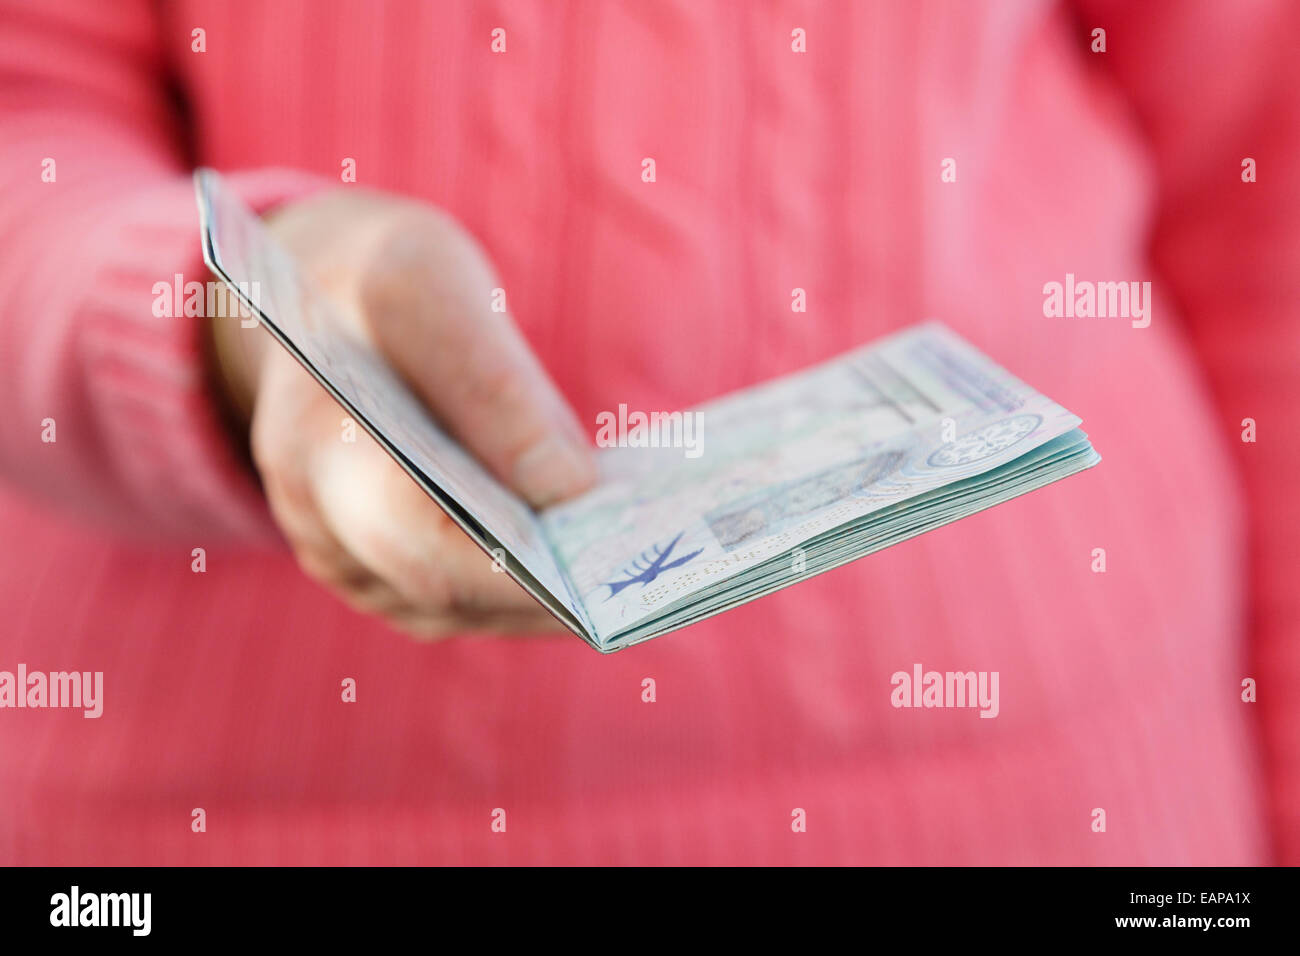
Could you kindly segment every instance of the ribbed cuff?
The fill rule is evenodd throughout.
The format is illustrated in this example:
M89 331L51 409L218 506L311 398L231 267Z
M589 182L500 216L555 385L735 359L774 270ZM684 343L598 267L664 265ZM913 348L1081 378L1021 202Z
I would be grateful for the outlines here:
M275 536L257 480L226 418L207 367L205 317L185 315L186 283L216 281L202 261L196 200L189 176L113 204L111 219L95 227L104 234L86 238L89 248L106 250L96 272L97 293L87 305L79 341L87 391L113 475L149 518L152 532L203 533L209 537L269 541ZM286 169L229 174L226 182L259 213L329 185L318 177Z

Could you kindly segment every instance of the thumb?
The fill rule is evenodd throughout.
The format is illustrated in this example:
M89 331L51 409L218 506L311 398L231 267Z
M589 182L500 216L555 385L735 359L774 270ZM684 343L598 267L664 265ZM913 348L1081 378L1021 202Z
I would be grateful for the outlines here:
M575 416L538 361L508 313L492 309L500 297L500 284L480 247L452 219L434 210L420 210L392 232L365 268L358 291L362 310L376 343L448 431L500 479L537 508L584 491L596 479L593 456Z

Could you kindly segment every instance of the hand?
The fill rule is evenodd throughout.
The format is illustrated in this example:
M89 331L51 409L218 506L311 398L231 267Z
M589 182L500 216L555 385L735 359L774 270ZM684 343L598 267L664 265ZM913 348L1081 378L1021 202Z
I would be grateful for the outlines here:
M491 311L492 290L500 284L480 247L451 217L425 204L364 190L337 189L286 207L268 219L269 228L406 380L439 422L491 471L535 507L584 491L595 476L590 450L576 420L507 314ZM273 514L306 574L330 587L354 607L379 614L415 636L431 638L472 630L502 632L552 631L563 627L486 556L358 425L355 442L342 441L345 412L305 370L261 328L244 329L236 319L212 319L213 344L227 396L250 423L250 445Z

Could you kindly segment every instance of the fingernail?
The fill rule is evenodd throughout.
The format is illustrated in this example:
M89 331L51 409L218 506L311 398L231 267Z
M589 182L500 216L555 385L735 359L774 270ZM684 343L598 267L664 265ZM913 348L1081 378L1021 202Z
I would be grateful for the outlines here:
M515 467L514 484L532 505L540 507L556 502L585 489L591 484L595 475L594 463L589 452L560 437L551 435L534 445L520 457Z

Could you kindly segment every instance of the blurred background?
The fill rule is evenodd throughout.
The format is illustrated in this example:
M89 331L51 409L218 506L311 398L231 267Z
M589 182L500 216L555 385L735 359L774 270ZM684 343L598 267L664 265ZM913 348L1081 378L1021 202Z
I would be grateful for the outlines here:
M0 2L0 670L103 672L103 712L0 707L0 862L11 864L568 863L1231 864L1300 863L1300 624L1296 412L1300 404L1300 165L1296 47L1300 8L1289 2L473 2ZM939 318L1015 374L1079 415L1104 461L1098 468L662 639L604 658L569 636L463 637L420 645L346 606L299 571L263 501L256 472L213 387L201 317L156 314L156 282L204 280L190 170L217 167L264 214L331 189L380 188L446 208L480 241L502 277L518 325L586 427L608 408L679 408L806 366L928 317ZM1000 714L892 708L890 675L919 663L927 669L1000 672ZM1090 281L1152 283L1151 322L1045 316L1043 287L1070 274Z

